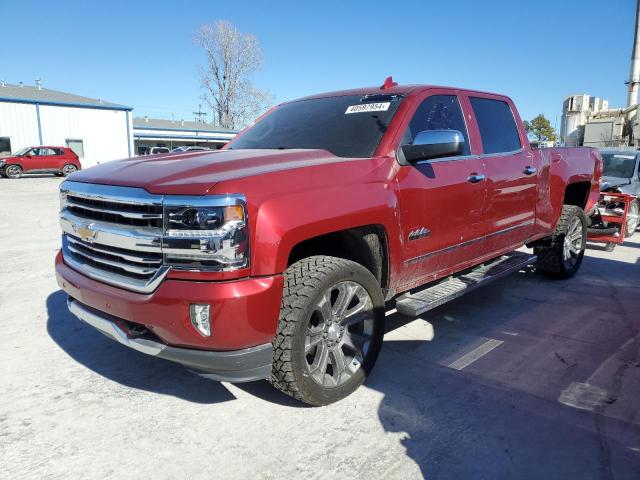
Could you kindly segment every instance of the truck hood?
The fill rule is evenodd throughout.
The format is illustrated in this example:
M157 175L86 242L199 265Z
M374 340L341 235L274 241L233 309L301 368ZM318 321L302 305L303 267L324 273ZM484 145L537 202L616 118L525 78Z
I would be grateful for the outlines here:
M346 161L351 159L338 157L325 150L236 150L228 149L211 152L200 152L154 155L109 162L75 173L69 179L74 181L110 185L140 187L151 193L170 194L204 195L218 182L285 170Z
M600 190L605 191L619 187L627 186L631 184L631 179L622 177L603 176L600 183Z

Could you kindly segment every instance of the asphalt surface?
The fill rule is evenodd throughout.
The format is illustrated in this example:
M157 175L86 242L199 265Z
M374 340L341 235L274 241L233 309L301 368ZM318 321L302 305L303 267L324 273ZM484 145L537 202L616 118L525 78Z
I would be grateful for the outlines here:
M0 435L0 478L180 478L269 479L282 478L577 479L640 479L640 235L611 253L590 246L579 274L569 281L550 281L530 271L519 272L429 313L422 319L405 318L389 311L385 346L377 365L366 385L346 400L325 408L307 408L274 390L265 382L241 385L221 384L192 375L182 367L126 349L79 322L66 310L64 294L56 286L52 262L59 244L57 178L0 179Z

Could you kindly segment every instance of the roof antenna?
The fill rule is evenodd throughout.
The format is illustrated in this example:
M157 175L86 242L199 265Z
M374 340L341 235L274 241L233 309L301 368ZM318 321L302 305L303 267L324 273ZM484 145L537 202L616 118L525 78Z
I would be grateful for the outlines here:
M36 87L38 90L42 90L41 79L39 78L38 77L35 81Z
M397 82L394 82L392 76L388 76L385 80L383 84L380 88L382 90L390 89L391 88L398 85Z

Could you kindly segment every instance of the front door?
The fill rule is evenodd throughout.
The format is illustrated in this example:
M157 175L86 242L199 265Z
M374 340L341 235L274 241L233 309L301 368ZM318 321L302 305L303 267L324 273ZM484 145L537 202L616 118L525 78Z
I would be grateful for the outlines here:
M401 220L404 249L403 261L402 288L411 288L442 275L446 271L478 257L482 249L483 233L483 212L486 189L482 159L471 155L468 132L458 97L449 93L440 95L436 89L420 103L404 134L402 144L410 143L420 131L446 129L459 130L465 138L465 148L462 155L423 161L400 167L397 176L401 210Z

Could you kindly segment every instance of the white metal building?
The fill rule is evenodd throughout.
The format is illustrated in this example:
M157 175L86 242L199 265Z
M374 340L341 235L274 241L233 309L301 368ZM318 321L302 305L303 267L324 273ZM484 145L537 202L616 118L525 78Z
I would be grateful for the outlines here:
M159 119L153 119L145 116L133 118L133 132L136 154L145 154L151 147L167 147L171 149L182 146L201 146L216 149L220 148L234 137L238 132L202 122L186 121L182 120L178 121Z
M2 82L0 86L0 156L5 156L24 147L42 145L71 147L79 156L84 168L106 161L129 157L134 154L133 148L131 107L110 103L105 101L47 89L40 86L12 85Z

